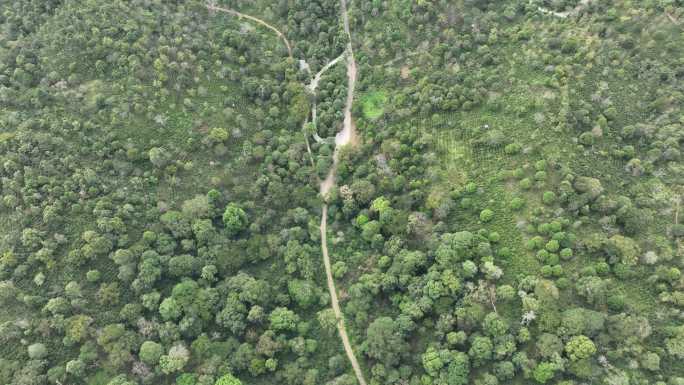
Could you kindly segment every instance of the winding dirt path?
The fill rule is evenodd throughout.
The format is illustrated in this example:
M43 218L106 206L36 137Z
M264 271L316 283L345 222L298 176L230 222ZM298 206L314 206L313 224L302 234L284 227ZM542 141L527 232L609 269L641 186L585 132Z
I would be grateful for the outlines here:
M354 56L346 4L346 0L340 0L345 32L348 36L347 59L347 67L348 85L347 98L344 113L344 118L343 129L335 136L335 150L333 156L333 164L325 180L321 183L320 190L321 195L325 198L333 186L336 172L339 160L339 149L348 144L354 144L358 142L355 125L353 121L351 112L353 104L354 94L357 77L357 67Z
M349 39L347 53L348 93L344 113L345 117L343 129L336 135L335 142L336 146L333 157L333 164L325 181L321 182L320 192L325 200L334 183L335 174L339 163L339 150L342 146L355 143L356 139L355 127L351 113L353 104L355 85L357 78L357 68L353 53L351 36L350 32L346 0L340 0L344 27ZM327 243L327 217L328 205L324 202L322 209L320 229L321 239L321 246L329 291L331 299L332 308L337 321L337 328L346 354L351 364L359 385L367 385L366 381L349 339L344 322L344 317L340 307L332 272Z
M333 157L333 164L326 179L320 185L320 192L325 201L330 190L334 184L334 180L339 161L339 149L343 146L357 143L356 128L353 121L351 112L353 104L355 85L357 78L357 68L353 52L346 0L340 0L341 12L344 24L344 29L348 37L348 46L346 51L328 63L312 78L310 83L306 86L314 95L323 73L337 63L345 56L347 57L347 66L348 88L346 103L344 111L344 121L343 128L335 137L335 149ZM357 360L345 327L343 314L340 307L332 271L327 244L327 218L328 206L325 202L322 207L320 230L322 251L328 288L331 299L331 304L337 323L337 328L346 354L353 369L359 385L368 385ZM289 57L293 59L291 44L280 30L268 23L258 18L238 12L234 10L220 7L210 3L205 6L210 10L224 12L242 18L249 19L274 31L284 42L288 50ZM308 140L308 135L304 133L307 150L312 166L314 165L313 157ZM301 61L300 66L310 74L310 69L306 61ZM314 100L312 115L314 124L316 119L316 105ZM316 140L322 139L315 134ZM303 125L304 127L308 122L308 118Z
M263 20L250 15L244 14L234 10L217 6L214 4L210 3L205 6L210 10L218 11L230 14L236 16L240 18L245 18L255 22L261 25L266 27L276 33L278 37L282 39L287 48L289 57L293 59L292 49L290 43L283 33L278 29L272 25Z
M326 273L328 288L330 292L332 308L336 318L337 324L338 332L342 341L345 352L352 366L359 385L367 385L361 368L357 360L345 328L343 313L340 308L334 281L332 274L331 265L327 245L327 213L328 207L325 203L322 209L320 230L321 238L321 245Z
M311 114L313 126L317 128L317 111L316 94L316 90L322 77L324 73L338 62L346 55L346 51L341 54L341 55L327 63L311 80L311 81L306 87L313 96L312 109ZM321 138L315 130L312 136L317 143L325 143L326 139ZM310 73L310 70L307 71Z
M346 51L339 56L328 63L317 73L316 73L314 77L307 87L312 94L316 89L319 83L321 78L324 73L338 62L346 55Z

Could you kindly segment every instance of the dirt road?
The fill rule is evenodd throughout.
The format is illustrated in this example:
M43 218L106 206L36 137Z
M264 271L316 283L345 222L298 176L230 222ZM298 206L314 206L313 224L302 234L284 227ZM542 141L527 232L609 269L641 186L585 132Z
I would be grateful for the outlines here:
M332 274L331 265L327 245L327 204L323 204L322 215L320 228L321 240L321 246L323 254L328 288L330 292L332 308L336 318L337 324L338 332L342 341L345 352L352 366L359 385L367 385L360 366L357 360L346 331L343 314L340 308L334 281Z
M339 160L339 149L343 146L354 143L356 139L355 127L351 113L353 104L355 84L357 79L357 68L352 47L348 16L346 5L346 0L340 0L341 10L344 23L344 28L349 40L347 52L348 93L344 113L344 122L343 129L336 135L335 142L336 146L333 157L333 164L326 179L321 183L320 192L325 200L333 184ZM327 278L327 284L331 298L332 308L336 318L338 331L344 347L345 352L352 366L359 385L367 385L360 366L357 360L346 331L343 314L340 308L334 280L332 275L331 266L327 244L327 217L328 205L324 203L322 209L320 229L321 237L321 246Z
M321 182L320 189L321 195L325 198L333 186L336 172L339 160L339 152L340 148L348 144L354 144L357 140L356 128L352 118L352 111L355 87L358 74L351 39L347 8L346 7L346 0L340 0L345 33L348 35L347 60L347 68L348 84L347 97L344 112L344 121L342 130L338 132L335 138L335 150L333 156L333 164L325 180Z
M348 94L345 107L343 128L335 137L335 149L333 157L334 161L326 179L320 185L320 192L325 200L328 193L334 184L334 180L339 160L339 150L342 146L355 143L357 138L354 124L351 113L353 105L354 93L357 76L357 68L353 53L346 2L346 0L340 0L341 12L344 24L344 28L349 40L347 51L324 66L311 80L310 84L305 86L314 94L323 73L347 55ZM359 385L367 385L362 371L351 345L344 323L344 317L341 310L333 277L327 243L327 216L328 206L324 202L322 209L320 229L321 239L321 246L326 274L327 284L331 299L332 308L336 318L337 328L346 354L353 369ZM206 4L209 10L224 12L239 17L248 19L264 26L275 32L284 42L288 50L291 59L292 53L291 45L282 32L270 24L256 17L244 14L231 9L219 7L213 4ZM307 149L313 167L313 158L306 133L304 133ZM299 64L310 73L308 63L304 62ZM313 118L315 123L316 115L314 103ZM302 125L306 126L307 122Z
M283 33L278 29L272 25L263 20L250 15L244 14L234 10L226 8L220 7L210 3L205 6L210 10L218 11L230 14L241 18L245 18L255 22L268 28L275 32L283 41L287 48L288 52L288 56L291 58L293 57L291 45Z

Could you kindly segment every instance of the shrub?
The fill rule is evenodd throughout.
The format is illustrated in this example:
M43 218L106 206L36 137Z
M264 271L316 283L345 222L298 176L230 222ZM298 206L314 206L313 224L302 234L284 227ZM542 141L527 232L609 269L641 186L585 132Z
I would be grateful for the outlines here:
M569 248L565 248L560 251L560 257L564 260L568 260L572 258L573 256L573 250Z
M587 358L591 356L597 352L596 348L592 340L587 337L583 335L579 335L571 338L565 345L565 350L571 360L575 361Z
M156 365L163 352L163 348L160 344L153 341L146 341L142 343L139 352L139 357L141 361L147 364L152 365Z
M542 198L542 202L547 205L550 205L554 203L556 199L556 195L554 192L550 191L546 191L545 193L544 191Z
M559 250L560 246L558 241L554 240L551 240L545 244L545 249L550 252L555 252Z
M295 329L299 321L299 317L292 311L286 308L282 307L278 307L270 314L269 319L271 324L271 328L276 331L291 331Z
M159 362L162 372L168 374L180 371L187 363L189 359L190 354L187 348L183 344L179 344L174 346L169 350L168 354L160 357Z
M95 283L99 281L101 276L101 273L97 270L91 270L86 273L86 280L91 283Z
M218 379L215 383L215 385L242 385L241 381L230 374L226 374Z
M505 146L504 151L507 155L513 155L517 154L521 152L522 147L520 144L516 143L512 143Z
M532 181L528 178L523 178L519 183L519 187L523 190L529 190L532 186Z
M521 210L524 205L525 205L525 201L521 198L520 197L516 197L512 199L510 203L510 208L515 211Z
M28 354L31 359L42 359L46 357L48 353L46 346L42 343L35 343L33 344L28 346Z
M538 382L542 384L546 383L555 376L555 372L558 368L555 364L548 362L543 362L535 367L533 374L534 379Z
M80 360L71 360L67 362L66 367L66 372L74 376L79 377L83 375L85 371L86 366L84 362Z
M227 230L231 235L235 235L241 231L241 230L245 229L248 223L248 218L246 214L242 208L231 202L226 208L222 218Z
M197 382L197 375L193 373L186 373L182 374L176 378L176 385L195 385Z
M477 191L477 185L473 182L469 182L465 187L465 191L468 193L473 193Z
M494 213L493 211L489 209L484 209L486 210L481 211L480 215L480 219L481 221L486 223L491 221L494 217Z
M578 139L581 144L586 146L590 146L594 144L596 138L594 134L590 132L585 132L580 135Z
M214 143L219 143L224 142L228 139L229 135L227 130L224 128L212 128L210 131L209 136L210 140Z

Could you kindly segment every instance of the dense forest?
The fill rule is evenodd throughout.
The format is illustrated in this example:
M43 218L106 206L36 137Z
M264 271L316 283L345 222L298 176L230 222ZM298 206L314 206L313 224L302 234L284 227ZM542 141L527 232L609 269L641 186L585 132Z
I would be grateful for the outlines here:
M684 148L684 0L97 0L7 0L0 7L0 385L467 385L529 384L684 385Z

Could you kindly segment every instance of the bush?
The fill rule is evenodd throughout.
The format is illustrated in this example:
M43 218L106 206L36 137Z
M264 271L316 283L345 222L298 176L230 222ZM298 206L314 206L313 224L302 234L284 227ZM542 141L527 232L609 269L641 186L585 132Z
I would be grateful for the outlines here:
M532 181L528 178L523 178L519 183L519 187L523 190L529 190L532 186Z
M197 375L193 373L186 373L182 374L176 378L176 385L195 385L197 382Z
M550 191L546 191L545 193L544 191L542 198L542 202L547 205L550 205L554 203L556 199L556 195L554 192Z
M141 346L139 352L139 357L141 361L147 364L152 365L156 365L163 352L163 348L160 344L153 341L145 341Z
M521 152L522 147L520 144L516 143L512 143L505 146L504 151L507 155L513 155L517 154Z
M72 360L67 362L66 367L66 372L72 375L77 377L81 377L85 372L86 367L84 362L80 360Z
M489 209L484 209L486 210L481 211L480 215L480 219L481 221L486 223L491 221L494 217L494 213L493 211Z
M209 139L214 143L220 143L224 142L228 139L229 135L227 130L224 128L212 128L210 131L209 135Z
M35 343L29 346L28 347L28 354L31 359L42 359L46 357L48 353L46 346L42 343Z
M573 250L569 248L565 248L560 251L560 257L564 260L568 260L572 258L573 256Z
M551 240L545 244L545 249L550 252L555 252L559 250L560 246L558 241L554 240Z
M275 331L291 331L296 329L297 324L299 321L299 317L292 311L286 308L282 307L278 307L270 314L269 319L271 324L271 328Z
M160 357L159 362L162 372L168 374L180 371L188 362L190 353L184 345L179 344L174 346L169 350L168 354Z
M592 356L597 351L595 346L592 340L587 337L583 335L579 335L571 338L566 344L565 350L569 358L573 361L584 359Z
M557 369L557 365L549 362L543 362L535 367L533 374L534 379L538 382L542 384L546 383L555 376L555 372Z
M101 276L101 273L97 270L91 270L86 273L86 280L91 283L95 283L99 281Z
M225 210L222 218L227 230L231 235L235 235L241 231L241 230L245 229L248 223L248 218L244 210L235 204L233 203L229 203Z
M525 202L522 198L518 197L514 198L513 198L510 203L510 208L515 211L521 210L523 206L524 208Z
M241 381L230 374L227 374L218 379L215 383L215 385L242 385Z
M465 186L465 190L467 193L471 193L471 194L477 191L477 186L474 182L470 182Z
M578 139L581 144L586 146L590 146L594 144L596 139L595 135L593 133L589 132L585 132L580 135Z

